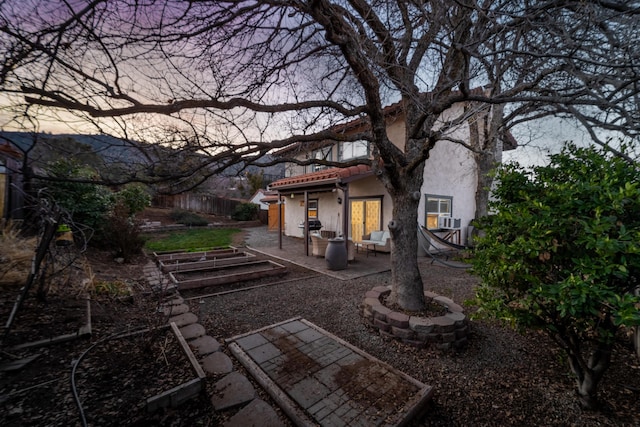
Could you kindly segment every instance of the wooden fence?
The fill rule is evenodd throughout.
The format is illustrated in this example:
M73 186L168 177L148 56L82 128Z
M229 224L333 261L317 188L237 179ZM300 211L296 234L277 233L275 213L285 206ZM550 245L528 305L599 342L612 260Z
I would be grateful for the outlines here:
M155 207L159 207L172 209L177 208L190 211L228 217L232 215L237 205L244 203L241 201L208 195L186 194L179 194L177 195L162 195L154 197L152 204Z
M243 201L236 200L207 195L187 194L181 194L177 195L165 195L153 197L152 206L173 209L181 209L199 213L209 214L219 216L230 217L234 212L237 205L244 203ZM259 219L261 223L268 224L268 212L260 210L259 213Z

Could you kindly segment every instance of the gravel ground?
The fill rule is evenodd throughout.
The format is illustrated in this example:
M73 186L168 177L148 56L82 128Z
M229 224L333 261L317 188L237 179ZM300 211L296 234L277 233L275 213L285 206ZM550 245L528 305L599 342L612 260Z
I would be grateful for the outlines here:
M192 301L193 309L199 311L200 320L210 334L221 340L298 316L306 319L419 380L435 387L435 395L426 415L415 422L415 426L625 426L640 425L637 400L640 387L640 368L627 343L621 342L614 355L614 363L601 387L601 396L607 403L606 411L593 413L581 411L576 402L573 382L564 358L543 334L531 333L525 336L488 322L473 322L469 346L461 351L443 353L437 350L416 349L382 337L365 325L359 313L359 306L366 291L376 286L390 284L390 273L384 273L348 281L332 279L296 266L290 266L290 273L279 281L275 278L268 282L278 284ZM477 280L466 271L433 265L425 260L420 264L426 288L461 303L471 297Z
M348 281L341 281L289 264L289 273L281 278L269 278L262 281L208 288L208 292L233 291L220 296L192 299L190 303L209 333L222 342L227 338L297 316L301 316L434 388L436 393L426 414L412 426L640 426L640 363L633 356L629 341L620 341L613 354L613 363L601 386L601 397L608 405L605 411L594 413L582 412L575 403L574 386L565 359L544 336L534 333L523 336L488 322L474 322L468 348L457 352L441 353L434 350L418 350L383 338L363 324L358 308L367 290L390 281L390 273L385 273ZM173 410L147 415L137 409L147 395L147 387L174 379L171 369L162 374L152 374L146 356L160 362L167 356L131 342L114 341L94 348L83 361L77 380L90 425L103 426L123 425L208 426L222 425L224 417L212 410L208 395L188 402ZM69 384L70 363L89 348L90 342L78 340L62 345L46 347L38 361L15 373L0 373L0 426L65 426L78 424L78 411L72 399ZM154 297L122 300L105 296L92 302L94 342L128 326L151 325L158 321ZM460 303L472 296L476 280L466 272L433 265L424 260L421 265L425 288L449 297ZM14 328L15 334L30 334L25 324L47 331L58 323L54 314L61 314L61 319L71 320L78 295L75 291L67 304L58 304L59 300L50 295L48 304L34 307L40 315L30 320L28 304L24 307ZM148 260L142 258L139 264L120 265L105 253L90 257L93 272L101 281L142 283L141 270ZM16 298L4 288L0 300L0 317L6 318ZM74 331L78 322L64 322L68 327L57 333ZM1 352L0 361L12 359L8 353ZM206 381L210 387L218 378L210 377ZM268 396L259 390L260 397L268 401ZM35 335L24 340L31 341L41 336ZM257 284L264 287L246 289ZM245 289L235 292L242 285Z

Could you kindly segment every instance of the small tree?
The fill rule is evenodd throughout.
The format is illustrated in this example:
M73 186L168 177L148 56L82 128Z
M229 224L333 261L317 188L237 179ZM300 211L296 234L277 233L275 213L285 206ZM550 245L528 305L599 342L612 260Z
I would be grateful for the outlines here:
M256 193L260 189L265 188L266 184L264 176L264 172L262 170L256 173L248 172L245 175L247 182L245 183L241 182L238 184L238 188L240 191L243 197L249 197Z
M543 330L566 352L571 369L576 377L578 393L582 407L594 410L597 406L597 387L610 363L616 332L623 326L640 325L640 315L636 305L640 299L632 295L640 270L640 175L636 165L593 148L578 148L568 144L560 154L552 156L550 165L526 171L517 164L506 165L498 173L497 201L491 205L497 214L481 219L477 225L486 232L479 240L473 263L474 272L484 281L477 291L478 314L500 319L522 328L537 328Z
M113 206L112 192L106 187L92 182L97 176L96 172L92 168L72 160L61 159L50 164L47 169L48 181L40 184L47 189L48 196L71 214L74 222L80 225L87 226L94 230L99 235L104 231L105 219Z
M143 210L150 205L151 197L142 185L135 184L131 184L126 186L121 190L113 195L115 202L113 209L109 212L107 226L109 233L108 242L110 247L114 248L117 256L124 258L125 261L130 261L134 255L140 254L145 241L140 235L140 223L135 219L135 215Z
M121 202L127 208L129 216L133 217L151 205L151 197L145 186L138 184L129 184L113 195L114 196L116 203Z

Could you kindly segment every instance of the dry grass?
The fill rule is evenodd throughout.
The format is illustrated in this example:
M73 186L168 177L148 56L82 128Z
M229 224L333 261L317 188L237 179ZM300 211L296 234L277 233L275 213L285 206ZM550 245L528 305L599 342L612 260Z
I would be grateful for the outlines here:
M37 243L37 237L25 238L20 234L17 226L11 222L1 223L0 248L0 286L20 286L24 284L27 278L31 268L31 264Z

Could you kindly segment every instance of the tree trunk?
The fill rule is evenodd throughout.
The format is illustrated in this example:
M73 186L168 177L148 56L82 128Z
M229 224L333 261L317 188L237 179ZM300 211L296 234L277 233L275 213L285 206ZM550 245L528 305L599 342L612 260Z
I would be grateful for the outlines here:
M491 172L495 167L501 163L503 146L500 135L500 130L503 125L503 106L493 106L490 114L482 113L477 113L469 123L470 141L470 145L476 150L474 154L476 165L477 184L475 198L476 205L475 214L475 219L488 215L488 207L493 179Z
M393 210L393 217L389 224L389 228L392 240L391 251L392 292L389 300L394 302L404 309L414 311L423 310L425 306L423 283L418 266L417 257L417 249L418 245L417 230L418 223L417 212L420 196L421 178L418 182L407 183L407 187L413 191L392 194Z
M593 351L588 360L584 360L579 356L578 349L569 350L569 363L572 370L576 377L577 391L580 405L583 409L592 410L598 409L599 405L597 394L598 385L604 374L610 364L612 345L603 342Z
M475 197L476 206L475 213L475 218L480 218L488 214L489 208L488 208L491 189L493 182L493 178L490 171L496 167L496 161L494 153L483 151L475 155L476 163L477 185Z

